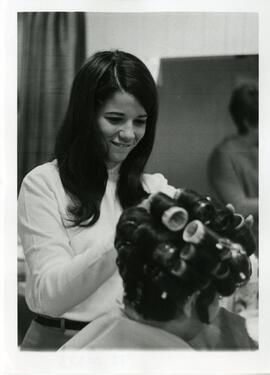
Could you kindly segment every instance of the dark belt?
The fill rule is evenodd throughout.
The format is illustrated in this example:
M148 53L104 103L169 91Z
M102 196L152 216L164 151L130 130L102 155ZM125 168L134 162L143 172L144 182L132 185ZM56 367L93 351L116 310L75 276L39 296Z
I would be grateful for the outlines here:
M80 330L86 326L90 322L84 322L71 320L63 318L58 318L46 317L39 315L35 318L36 322L44 326L58 328L65 330L69 329L72 330Z

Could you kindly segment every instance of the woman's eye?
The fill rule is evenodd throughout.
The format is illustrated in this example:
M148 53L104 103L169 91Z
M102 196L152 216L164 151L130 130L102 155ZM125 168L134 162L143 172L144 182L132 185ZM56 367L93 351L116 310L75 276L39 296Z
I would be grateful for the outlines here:
M112 124L116 124L121 123L122 119L123 118L113 117L106 117L107 120Z
M141 120L142 119L138 119L134 121L136 125L141 126L145 125L146 124L146 120L145 119Z

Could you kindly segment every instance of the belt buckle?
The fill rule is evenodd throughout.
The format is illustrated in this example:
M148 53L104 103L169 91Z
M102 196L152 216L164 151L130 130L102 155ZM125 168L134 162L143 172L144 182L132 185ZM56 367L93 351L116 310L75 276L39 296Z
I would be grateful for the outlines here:
M62 331L65 331L65 318L60 318L60 327Z

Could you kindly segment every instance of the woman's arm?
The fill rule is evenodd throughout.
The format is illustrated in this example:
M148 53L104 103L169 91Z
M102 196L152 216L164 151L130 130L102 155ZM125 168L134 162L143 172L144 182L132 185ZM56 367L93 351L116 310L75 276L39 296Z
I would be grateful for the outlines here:
M31 292L34 298L38 312L52 316L60 316L74 306L82 302L88 297L107 279L116 271L115 259L116 255L113 245L113 239L114 233L112 228L107 228L102 239L96 242L96 246L76 255L71 247L67 231L63 224L58 202L52 187L54 182L29 174L24 181L20 193L18 205L18 218L19 232L24 250L26 261L32 275L32 288Z

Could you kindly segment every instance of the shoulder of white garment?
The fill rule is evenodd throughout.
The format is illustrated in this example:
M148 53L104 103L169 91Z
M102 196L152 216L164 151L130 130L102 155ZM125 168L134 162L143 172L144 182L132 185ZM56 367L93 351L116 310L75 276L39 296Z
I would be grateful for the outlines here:
M48 179L52 184L52 179L54 180L60 178L56 160L53 160L53 161L42 164L34 168L25 176L24 181L24 182L28 182L32 180L41 179Z
M40 165L31 170L25 177L22 183L20 191L19 200L26 199L22 197L32 197L33 194L37 196L44 197L50 196L51 197L58 197L62 203L61 205L66 206L70 199L66 193L62 184L56 160L54 160Z

